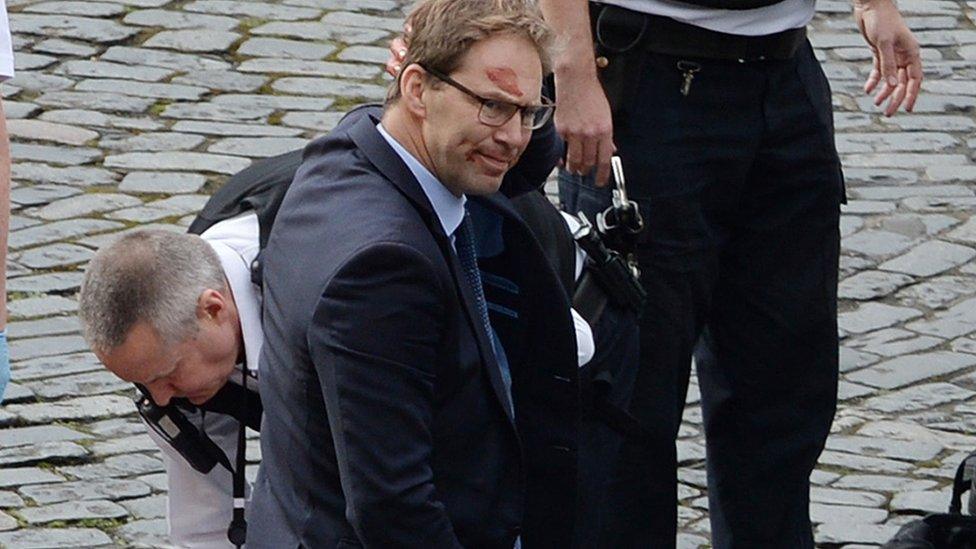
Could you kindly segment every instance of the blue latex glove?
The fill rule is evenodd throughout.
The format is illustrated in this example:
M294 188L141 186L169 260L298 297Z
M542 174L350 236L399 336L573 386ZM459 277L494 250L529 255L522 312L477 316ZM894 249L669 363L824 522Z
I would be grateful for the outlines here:
M4 392L11 376L10 371L9 353L6 335L6 331L0 331L0 402L2 404Z

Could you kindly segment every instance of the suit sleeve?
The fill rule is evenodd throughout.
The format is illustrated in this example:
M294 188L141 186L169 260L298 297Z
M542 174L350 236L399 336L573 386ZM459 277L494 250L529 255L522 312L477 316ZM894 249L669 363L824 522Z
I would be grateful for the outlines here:
M364 547L460 548L446 511L436 495L431 464L436 354L444 331L445 306L435 270L427 258L412 248L398 243L380 243L361 250L340 269L326 287L316 307L308 338L311 357L319 376L337 456L341 484L346 500L346 515Z

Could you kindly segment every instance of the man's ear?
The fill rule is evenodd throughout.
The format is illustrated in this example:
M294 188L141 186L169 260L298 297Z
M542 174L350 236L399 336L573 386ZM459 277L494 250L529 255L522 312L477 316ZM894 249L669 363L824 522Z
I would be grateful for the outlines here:
M403 68L400 77L400 88L401 96L400 100L408 111L416 117L423 119L427 117L426 92L430 90L429 78L425 70L417 64L411 64Z
M226 297L219 291L212 289L206 289L199 295L197 306L197 319L202 320L212 319L216 320L220 318L222 313L226 311L227 307Z

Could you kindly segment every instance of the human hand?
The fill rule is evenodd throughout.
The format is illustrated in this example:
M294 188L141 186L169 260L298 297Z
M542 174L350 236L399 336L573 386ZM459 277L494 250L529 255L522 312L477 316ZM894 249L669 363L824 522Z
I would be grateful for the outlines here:
M554 121L557 131L567 144L566 169L575 174L586 174L596 168L595 183L598 187L606 186L610 172L610 160L616 148L613 142L613 130L611 110L606 96L595 74L561 73L557 69L556 76L556 107Z
M858 27L873 53L873 67L864 86L865 93L871 93L878 88L874 101L875 105L879 106L888 98L888 103L884 110L885 116L892 116L903 104L906 112L911 112L919 93L923 75L918 42L906 25L897 8L891 0L854 0L854 17Z
M6 331L0 331L0 403L2 403L5 390L11 378L10 372L9 353L6 336Z

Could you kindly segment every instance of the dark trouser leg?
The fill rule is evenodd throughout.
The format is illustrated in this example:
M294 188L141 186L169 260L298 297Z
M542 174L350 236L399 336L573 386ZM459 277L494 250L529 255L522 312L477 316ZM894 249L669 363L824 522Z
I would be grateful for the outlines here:
M714 548L813 548L808 512L809 476L826 440L836 404L837 364L836 290L839 241L838 224L842 184L830 124L829 90L810 49L799 51L795 65L769 69L765 105L766 134L749 175L748 190L741 203L741 213L720 258L720 271L698 364L707 441L710 510Z

